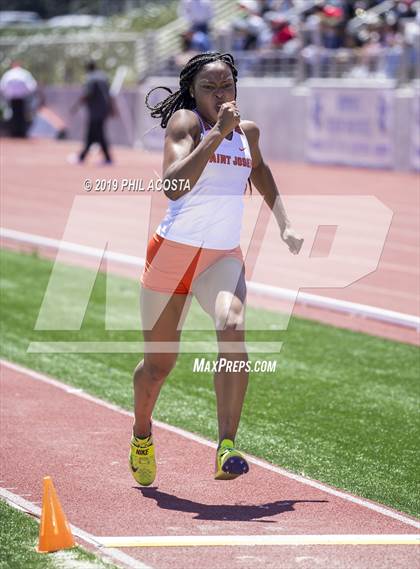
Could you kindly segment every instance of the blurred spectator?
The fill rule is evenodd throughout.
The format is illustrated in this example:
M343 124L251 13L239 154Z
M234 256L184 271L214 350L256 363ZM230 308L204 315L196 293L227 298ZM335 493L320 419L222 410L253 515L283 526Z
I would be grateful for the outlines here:
M185 34L185 40L189 45L189 49L198 52L202 52L211 51L211 44L210 40L209 35L201 31L193 31L191 30Z
M243 0L238 3L243 15L233 22L233 27L237 49L249 50L253 50L268 46L270 45L272 36L269 22L261 15L267 12L266 7L268 2L259 2L256 0Z
M211 50L209 49L203 49L203 36L198 36L198 40L196 33L201 34L201 32L193 32L190 30L181 34L180 38L181 44L181 52L170 58L168 62L168 71L178 73L186 64L190 59L201 52Z
M282 48L291 40L295 39L297 35L295 28L291 24L289 20L284 16L274 12L272 17L271 15L271 24L272 32L271 43L272 47L277 48Z
M352 0L236 0L241 14L231 23L230 46L224 41L224 47L233 51L249 71L253 73L258 63L268 58L278 62L287 61L296 66L299 58L305 69L304 76L328 76L330 68L335 73L349 74L353 65L357 76L381 75L386 77L399 78L403 58L408 68L408 78L415 77L420 57L420 0Z
M321 15L321 42L323 47L330 49L337 49L343 46L344 42L344 32L345 26L344 11L340 6L336 6L332 4L327 4L322 8Z
M179 6L178 11L180 16L185 18L189 23L189 30L195 32L199 31L205 34L209 34L209 23L211 23L214 13L212 0L181 0Z
M108 81L106 76L102 71L98 70L94 61L90 61L86 64L87 78L81 96L71 108L71 112L75 112L81 105L85 105L87 109L87 121L86 128L85 145L78 158L78 162L83 162L88 154L90 148L93 143L99 143L103 152L105 160L105 164L111 164L112 161L109 150L109 146L105 132L105 124L107 119L111 116L115 114L115 105L111 95Z
M5 72L0 81L0 93L8 104L10 116L9 125L11 136L25 138L32 119L32 112L34 105L34 96L37 91L37 82L29 71L21 67L20 62L13 62L10 70Z

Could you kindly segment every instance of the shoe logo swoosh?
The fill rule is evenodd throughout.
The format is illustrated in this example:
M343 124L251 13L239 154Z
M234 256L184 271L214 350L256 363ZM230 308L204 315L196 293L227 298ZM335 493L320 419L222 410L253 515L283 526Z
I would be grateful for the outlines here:
M137 472L138 468L134 467L131 455L130 458L130 465L131 469L134 473Z
M246 150L245 149L245 147L241 148L240 146L239 150L242 151Z

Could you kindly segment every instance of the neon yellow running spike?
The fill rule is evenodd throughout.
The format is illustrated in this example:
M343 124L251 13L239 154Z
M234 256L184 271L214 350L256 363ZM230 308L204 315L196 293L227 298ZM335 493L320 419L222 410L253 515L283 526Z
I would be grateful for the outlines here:
M148 486L152 484L156 476L156 464L153 440L152 435L144 439L137 438L133 434L130 446L129 463L131 472L137 483L143 486Z
M242 454L234 448L233 440L228 439L221 440L221 442L217 450L216 457L216 465L215 480L229 480L234 479L243 474L247 473L249 469L248 463Z

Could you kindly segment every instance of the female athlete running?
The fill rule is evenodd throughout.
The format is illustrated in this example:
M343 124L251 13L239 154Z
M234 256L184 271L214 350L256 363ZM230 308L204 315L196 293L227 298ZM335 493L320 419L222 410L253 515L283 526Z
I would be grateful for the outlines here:
M161 119L161 126L166 129L163 163L163 180L170 182L171 189L164 191L169 200L167 212L148 245L146 264L142 277L141 307L145 346L144 358L134 370L135 417L130 453L130 467L135 480L144 487L153 483L156 473L151 417L162 385L175 365L183 322L193 294L213 320L219 346L219 359L224 358L233 364L214 373L219 433L219 444L216 456L215 479L232 479L248 471L248 465L244 457L234 446L248 380L244 327L246 289L242 253L239 245L244 193L249 178L272 210L278 223L281 238L293 254L298 254L303 241L292 230L270 170L262 158L258 143L260 131L254 122L242 120L236 102L237 71L232 55L213 52L198 55L189 60L180 73L180 89L170 95L155 106L149 106L149 93L145 101L153 117Z

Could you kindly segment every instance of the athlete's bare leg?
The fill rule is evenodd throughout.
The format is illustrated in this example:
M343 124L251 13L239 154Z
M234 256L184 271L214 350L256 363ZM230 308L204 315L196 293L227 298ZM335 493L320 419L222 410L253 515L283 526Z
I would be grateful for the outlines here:
M165 380L175 365L178 353L177 348L181 335L182 321L185 317L191 300L189 296L177 294L170 295L156 292L143 288L141 292L141 308L143 332L145 344L144 359L140 361L135 370L133 379L134 389L134 410L135 418L133 428L134 434L141 438L147 437L150 433L151 416L162 386ZM168 351L157 352L156 349L167 349ZM157 344L168 343L160 348Z
M198 277L194 284L194 293L202 307L212 316L215 325L219 348L218 361L224 358L227 362L226 367L215 373L214 380L217 404L219 435L219 441L226 438L234 440L237 432L248 383L248 374L246 367L248 356L246 351L244 326L246 289L243 266L236 258L225 258L215 264ZM237 370L233 371L233 365L237 365Z
M238 428L245 396L248 384L248 373L246 366L248 359L245 343L245 332L241 328L243 324L244 306L240 299L228 292L220 292L217 299L224 301L216 304L216 320L225 321L224 327L216 331L219 344L219 350L218 361L224 358L223 363L227 365L213 375L217 402L219 437L219 442L226 438L234 441ZM217 304L231 305L227 314ZM230 351L229 344L236 351ZM238 366L234 372L234 365Z

